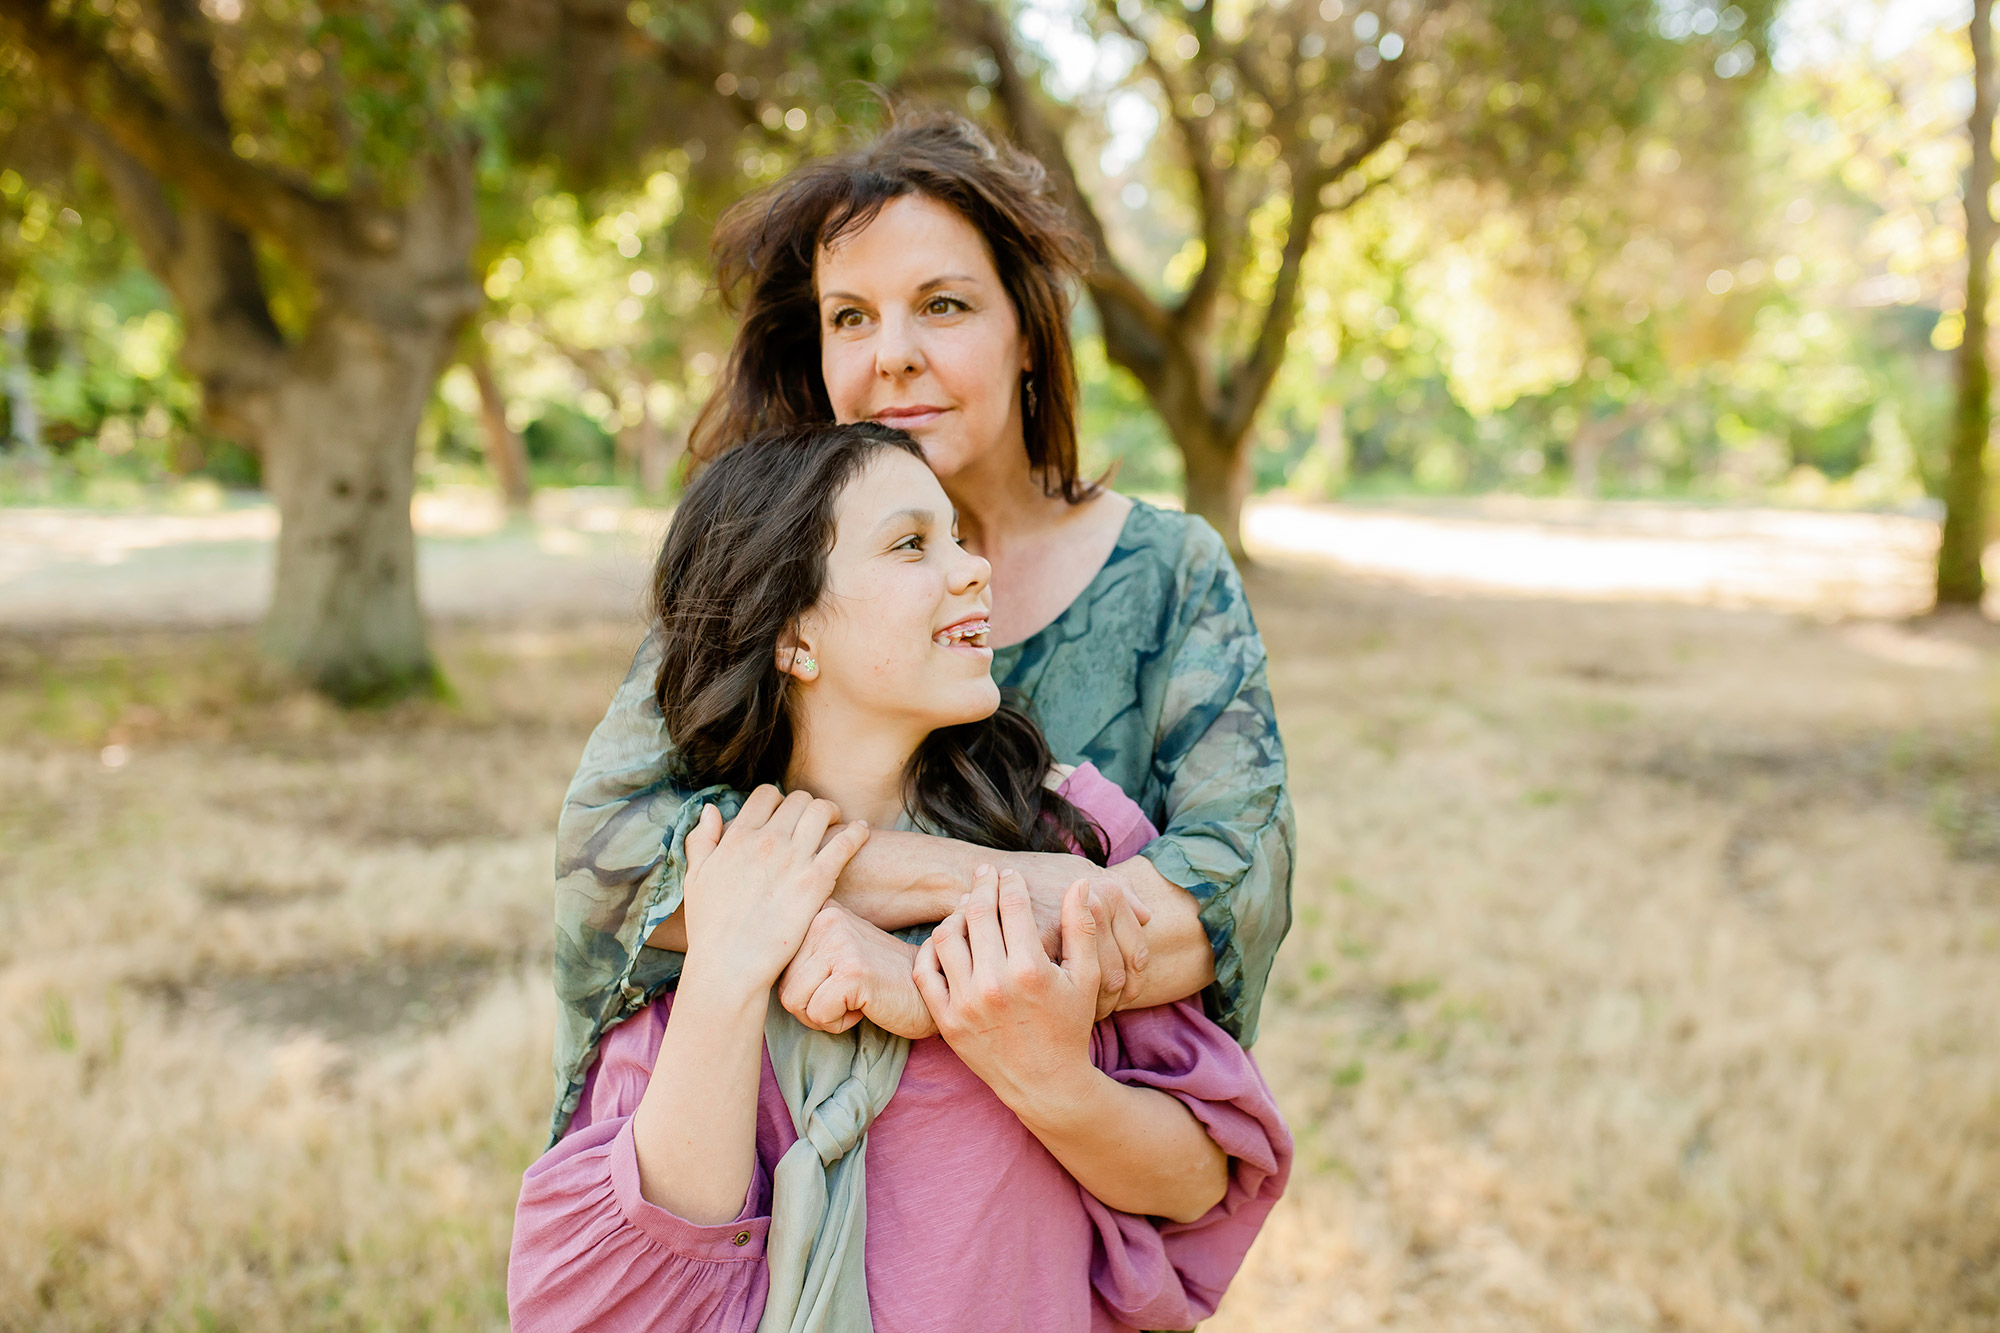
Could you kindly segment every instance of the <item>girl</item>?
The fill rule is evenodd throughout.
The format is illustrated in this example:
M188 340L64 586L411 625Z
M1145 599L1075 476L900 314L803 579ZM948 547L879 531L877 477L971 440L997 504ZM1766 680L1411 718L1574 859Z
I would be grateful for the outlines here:
M951 506L915 442L896 430L866 424L796 428L751 440L704 471L676 513L655 574L656 700L676 740L677 782L753 790L729 824L708 804L684 841L685 966L677 986L608 1034L566 1136L525 1176L509 1270L510 1310L516 1330L879 1330L883 1333L1186 1327L1211 1313L1288 1176L1291 1141L1249 1056L1187 1002L1097 1018L1097 935L1108 928L1075 882L1063 898L1061 965L1046 957L1019 874L978 867L969 894L920 947L886 934L831 900L839 876L878 829L909 828L1024 854L1074 848L1116 863L1153 837L1143 813L1089 766L1059 774L1039 732L990 678L988 564L957 544Z

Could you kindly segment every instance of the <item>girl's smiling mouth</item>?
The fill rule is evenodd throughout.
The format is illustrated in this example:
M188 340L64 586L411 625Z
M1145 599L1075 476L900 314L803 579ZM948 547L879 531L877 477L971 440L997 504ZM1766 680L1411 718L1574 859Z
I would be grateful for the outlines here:
M963 619L936 632L932 641L942 647L973 650L981 654L990 653L986 640L991 626L985 614L980 614Z

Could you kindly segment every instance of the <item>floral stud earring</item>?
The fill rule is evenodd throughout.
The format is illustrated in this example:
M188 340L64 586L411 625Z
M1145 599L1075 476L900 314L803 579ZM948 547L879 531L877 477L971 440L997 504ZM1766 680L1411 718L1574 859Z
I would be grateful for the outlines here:
M809 674L817 673L817 664L815 659L809 656L796 659L796 666L801 670Z

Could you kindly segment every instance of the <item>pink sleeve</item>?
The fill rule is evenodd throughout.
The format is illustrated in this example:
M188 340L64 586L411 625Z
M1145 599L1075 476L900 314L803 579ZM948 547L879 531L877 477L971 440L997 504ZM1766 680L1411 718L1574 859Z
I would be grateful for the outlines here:
M1091 1274L1097 1296L1123 1323L1140 1328L1187 1328L1211 1316L1288 1180L1293 1154L1292 1138L1252 1057L1188 1000L1168 1005L1117 1013L1098 1025L1091 1044L1095 1064L1120 1082L1162 1090L1184 1102L1230 1159L1230 1178L1223 1200L1200 1220L1185 1224L1115 1212L1084 1192L1084 1202L1098 1233Z
M517 1210L506 1283L511 1326L518 1333L695 1333L753 1333L761 1318L769 1281L765 1253L770 1184L761 1156L743 1211L736 1220L722 1225L699 1226L646 1201L641 1193L630 1119L646 1087L668 1005L657 1002L606 1036L577 1117L564 1138L526 1171Z
M1135 856L1158 836L1158 832L1141 808L1122 789L1105 777L1088 761L1070 772L1059 788L1062 795L1097 823L1108 845L1106 865L1115 865Z

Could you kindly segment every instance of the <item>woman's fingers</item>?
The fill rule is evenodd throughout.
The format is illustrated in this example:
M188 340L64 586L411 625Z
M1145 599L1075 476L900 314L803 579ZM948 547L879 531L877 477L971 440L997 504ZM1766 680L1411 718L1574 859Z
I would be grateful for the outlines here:
M1088 881L1078 880L1064 898L1062 924L1064 954L1061 966L1081 995L1095 999L1099 994L1101 982L1098 943L1101 933L1101 924L1090 900Z
M840 979L830 977L823 981L809 998L800 1017L807 1025L823 1031L836 1033L848 1030L862 1015L860 1009L853 1007L860 998L853 993L852 987Z
M1008 960L1019 967L1030 968L1040 965L1045 956L1034 921L1031 900L1025 880L1016 870L1008 869L1001 873L998 880L998 911L1000 930Z
M942 972L935 945L936 932L919 948L913 967L913 980L934 1021L948 1012L950 999L948 984Z
M1006 963L1007 949L1000 926L998 900L998 876L991 866L981 866L975 873L972 889L962 909L972 968L976 971L1001 968ZM951 978L955 986L958 978Z
M1120 988L1127 1000L1137 993L1149 956L1142 924L1134 909L1135 903L1130 894L1121 894L1109 918L1110 936L1114 938L1121 957L1125 976Z
M945 982L954 990L969 987L974 969L974 959L967 940L967 920L964 912L954 912L934 929L928 944L932 946L936 962Z

